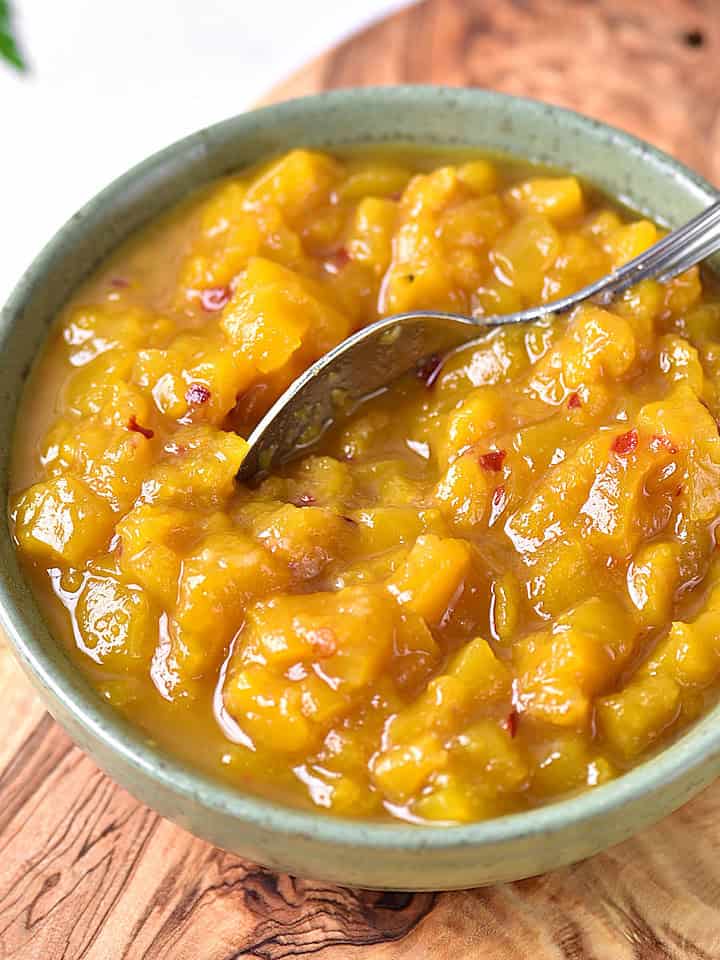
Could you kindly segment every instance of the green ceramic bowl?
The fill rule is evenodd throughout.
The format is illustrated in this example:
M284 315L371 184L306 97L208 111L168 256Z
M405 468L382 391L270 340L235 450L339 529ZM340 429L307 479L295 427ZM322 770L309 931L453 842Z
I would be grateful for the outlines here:
M278 870L355 885L406 890L458 888L527 877L588 856L623 839L684 803L720 772L720 706L659 755L619 779L583 795L534 810L468 826L426 828L335 819L324 814L302 812L244 794L190 768L150 744L92 691L50 636L19 569L5 519L0 528L0 619L21 661L55 718L99 765L138 798L192 832L220 846ZM55 314L80 281L118 243L152 217L200 185L270 154L299 145L330 147L354 143L408 142L429 145L480 147L573 170L643 212L671 226L681 223L717 197L712 187L676 161L628 135L578 115L547 105L483 91L420 87L346 90L281 104L239 116L195 134L148 159L108 187L70 220L46 247L20 281L0 320L0 476L2 484L2 517L6 517L9 462L16 409L26 375Z

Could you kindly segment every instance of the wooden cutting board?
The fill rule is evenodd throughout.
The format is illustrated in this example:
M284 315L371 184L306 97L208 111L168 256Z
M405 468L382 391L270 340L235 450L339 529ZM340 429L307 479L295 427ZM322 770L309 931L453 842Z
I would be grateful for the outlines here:
M468 892L434 895L363 892L277 875L214 848L160 818L106 778L48 717L6 649L0 649L0 959L7 960L235 960L242 957L270 960L313 955L326 960L482 958L486 960L717 960L720 956L720 781L671 817L633 839L579 865L531 880ZM339 86L419 82L478 85L567 105L625 128L659 145L720 183L720 0L425 0L347 40L274 90L267 101Z

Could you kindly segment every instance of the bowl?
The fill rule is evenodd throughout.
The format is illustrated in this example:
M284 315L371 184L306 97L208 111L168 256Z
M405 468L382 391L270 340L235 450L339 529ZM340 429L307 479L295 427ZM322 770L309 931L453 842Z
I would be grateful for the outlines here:
M198 132L152 156L110 185L75 215L48 244L21 279L0 317L0 469L3 521L0 525L0 621L17 655L54 717L99 766L140 800L200 837L271 868L326 881L376 888L408 890L454 889L527 877L573 862L618 842L682 805L720 772L720 707L715 708L679 739L634 770L590 792L537 809L467 826L425 827L344 819L298 810L243 793L185 765L157 747L102 700L70 663L50 634L20 570L6 520L9 466L16 412L24 381L55 314L82 279L125 237L196 187L269 155L300 145L331 148L356 143L404 142L422 145L477 147L571 170L641 212L673 227L718 198L713 187L675 160L625 133L555 106L485 91L425 86L347 90L296 100L250 112Z

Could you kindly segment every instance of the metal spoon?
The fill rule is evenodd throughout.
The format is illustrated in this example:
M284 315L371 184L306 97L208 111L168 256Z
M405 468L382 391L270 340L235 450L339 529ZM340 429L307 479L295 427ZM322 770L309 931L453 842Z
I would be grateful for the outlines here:
M248 452L237 474L238 481L245 484L256 483L277 467L303 455L316 443L330 424L351 413L360 401L377 392L433 355L441 355L480 336L481 329L503 325L532 322L548 316L565 312L587 300L606 306L621 293L646 278L668 280L693 266L720 249L720 204L719 200L683 226L671 232L639 256L600 280L560 300L507 315L480 318L433 311L421 311L396 315L378 320L349 337L311 366L283 393L250 435Z

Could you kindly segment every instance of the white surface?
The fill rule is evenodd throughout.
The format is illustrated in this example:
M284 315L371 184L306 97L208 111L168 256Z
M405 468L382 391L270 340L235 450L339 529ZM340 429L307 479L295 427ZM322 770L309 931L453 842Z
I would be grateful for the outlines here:
M30 75L21 75L0 63L0 218L3 239L0 248L0 301L4 300L12 285L50 235L81 205L108 182L153 151L198 128L244 110L271 87L319 52L365 23L404 5L402 0L36 0L12 0L22 47L32 68Z

